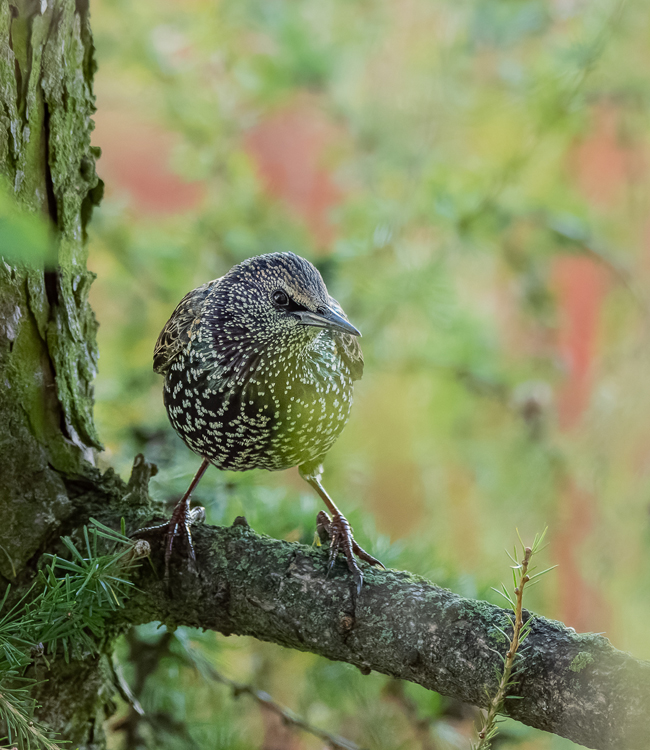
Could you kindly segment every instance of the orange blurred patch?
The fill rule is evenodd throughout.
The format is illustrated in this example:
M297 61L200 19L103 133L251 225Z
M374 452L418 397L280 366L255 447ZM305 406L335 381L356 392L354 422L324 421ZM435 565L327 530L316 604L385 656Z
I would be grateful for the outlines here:
M335 236L335 231L330 218L330 210L342 200L343 192L335 183L328 160L333 148L341 139L341 132L318 108L306 100L300 99L270 115L250 131L245 140L246 151L253 158L261 180L269 194L286 204L295 215L302 219L320 247L324 248L331 244Z
M608 273L598 262L586 256L565 256L556 259L553 270L553 281L557 296L558 322L557 343L558 351L566 367L566 378L558 393L558 403L560 426L564 429L569 429L577 423L588 404L591 390L592 374L592 362L595 356L601 305L608 286Z
M169 165L172 152L178 141L178 137L156 125L140 120L132 112L104 109L99 110L95 117L96 126L93 136L93 144L102 148L102 156L98 163L98 172L106 184L107 195L115 195L125 191L129 194L133 208L138 212L155 215L184 213L196 207L202 199L203 187L201 183L185 181L171 170Z
M577 182L584 195L597 206L609 206L617 201L625 184L638 180L645 171L645 156L639 149L623 145L619 133L619 109L610 102L603 102L594 109L594 120L592 132L575 149L571 160Z
M592 389L593 363L597 353L597 343L602 303L608 287L608 273L596 260L585 256L567 256L556 259L553 270L553 279L557 297L558 320L557 343L558 351L566 366L566 378L560 387L557 399L560 428L566 431L576 427L588 405ZM559 616L567 624L579 631L607 630L611 619L605 595L584 578L580 547L589 540L597 518L597 508L594 496L578 487L570 477L565 486L560 489L556 543L556 557L559 567Z

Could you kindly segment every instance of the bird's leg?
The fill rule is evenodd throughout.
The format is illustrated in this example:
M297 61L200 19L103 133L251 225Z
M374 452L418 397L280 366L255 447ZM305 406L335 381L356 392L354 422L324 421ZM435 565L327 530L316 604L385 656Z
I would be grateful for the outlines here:
M175 538L184 534L188 542L190 558L195 565L196 557L191 534L191 524L200 523L205 519L205 508L199 507L190 510L190 502L192 494L208 467L210 462L204 458L200 466L188 488L173 510L171 518L168 523L138 530L135 534L139 534L163 528L167 530L165 538L165 581L169 581L169 564Z
M352 529L349 523L326 492L320 481L321 472L318 470L314 472L300 472L302 477L311 485L321 498L332 515L331 519L324 511L319 512L317 519L317 532L322 542L328 539L330 544L329 559L329 569L333 567L338 552L342 552L346 558L347 564L356 585L357 594L360 593L363 582L363 576L354 555L372 565L384 567L382 563L363 550L353 538Z
M191 529L192 523L204 520L206 511L202 508L190 509L191 495L209 466L209 461L204 458L190 485L175 507L168 525L165 543L165 580L169 579L169 562L172 552L174 539L184 533L187 538L192 562L196 564L196 557L192 540Z

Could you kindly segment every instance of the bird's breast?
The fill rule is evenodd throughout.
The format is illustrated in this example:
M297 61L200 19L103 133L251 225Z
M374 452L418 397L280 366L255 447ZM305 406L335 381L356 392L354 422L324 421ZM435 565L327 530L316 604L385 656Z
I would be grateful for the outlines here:
M321 351L301 356L287 354L272 358L262 355L249 367L207 366L201 352L191 350L168 370L164 392L164 400L172 425L190 448L221 468L235 470L258 468L281 470L322 457L330 448L347 422L352 402L352 381L349 370L336 354L332 346Z

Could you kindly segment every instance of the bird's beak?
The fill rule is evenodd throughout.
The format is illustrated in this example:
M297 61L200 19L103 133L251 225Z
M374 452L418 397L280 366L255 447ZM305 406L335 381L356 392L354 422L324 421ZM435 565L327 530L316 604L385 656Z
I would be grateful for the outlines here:
M329 307L323 313L308 311L301 311L293 313L299 318L300 324L307 325L319 328L326 328L340 331L352 335L361 337L361 333L342 316Z

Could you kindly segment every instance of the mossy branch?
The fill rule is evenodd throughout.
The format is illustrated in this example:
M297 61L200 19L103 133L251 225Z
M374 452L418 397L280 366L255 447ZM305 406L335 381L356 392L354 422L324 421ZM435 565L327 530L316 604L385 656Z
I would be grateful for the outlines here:
M487 691L494 695L509 645L502 633L511 625L510 612L482 601L467 600L410 573L365 569L365 585L355 607L352 597L352 584L344 563L339 562L328 578L325 551L258 535L241 518L231 528L202 527L195 530L199 569L195 572L176 556L169 590L162 582L161 559L153 539L156 574L150 566L141 566L136 582L138 589L121 614L134 624L160 620L169 626L182 625L212 629L225 634L247 635L352 664L365 673L375 671L412 682L477 706L488 707ZM598 750L646 748L650 729L650 665L614 648L603 635L579 634L559 623L536 616L529 626L530 613L523 609L522 621L528 631L526 657L509 692L521 699L506 701L502 711L511 717Z

